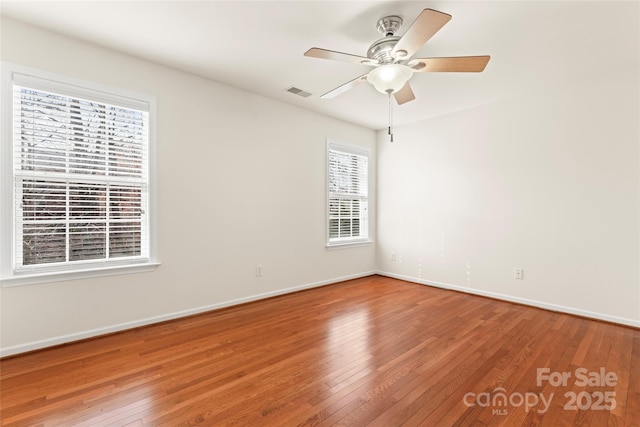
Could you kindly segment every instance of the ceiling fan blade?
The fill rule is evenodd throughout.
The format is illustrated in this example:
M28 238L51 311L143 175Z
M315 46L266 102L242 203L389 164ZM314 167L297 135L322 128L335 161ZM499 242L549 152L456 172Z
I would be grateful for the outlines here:
M488 54L483 56L448 57L430 58L417 58L410 61L407 65L412 68L415 72L482 72L491 58Z
M356 78L320 96L321 98L326 99L330 99L335 97L347 91L361 83L365 81L368 73Z
M398 105L401 105L407 102L411 101L415 99L415 95L408 81L403 87L403 88L393 94Z
M424 9L393 48L391 53L394 58L398 60L410 58L414 54L437 32L451 19L451 15L446 14L432 9Z
M377 65L378 61L374 59L369 58L351 54L333 51L314 47L305 52L304 56L324 59L335 60L345 62L368 65Z

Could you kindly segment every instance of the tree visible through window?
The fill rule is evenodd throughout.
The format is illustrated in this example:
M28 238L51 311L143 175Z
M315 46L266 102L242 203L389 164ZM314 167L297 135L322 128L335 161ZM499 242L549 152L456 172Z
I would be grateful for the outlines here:
M72 265L92 261L108 261L116 259L145 259L149 257L148 240L148 174L149 110L127 107L97 99L43 89L37 85L13 84L13 166L15 207L14 224L15 236L14 261L16 270L27 267Z
M330 142L328 146L328 245L368 241L368 152L358 149Z

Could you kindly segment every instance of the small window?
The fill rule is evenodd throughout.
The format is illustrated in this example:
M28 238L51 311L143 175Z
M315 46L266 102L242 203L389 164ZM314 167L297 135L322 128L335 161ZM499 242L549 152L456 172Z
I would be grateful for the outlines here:
M3 260L3 267L10 263L13 277L54 274L145 264L152 262L150 206L150 123L153 103L151 99L137 99L83 83L79 84L59 81L37 72L22 72L14 69L10 74L10 106L12 135L10 140L3 139L3 153L11 152L9 159L3 159L3 168L9 165L11 173L2 175L3 180L10 180L11 194L2 193L2 204L10 207L11 213L3 208L3 238L8 235L6 216L11 216L11 260Z
M329 140L327 149L328 177L328 246L367 242L369 238L369 206L368 191L369 169L369 152L363 149L337 143Z

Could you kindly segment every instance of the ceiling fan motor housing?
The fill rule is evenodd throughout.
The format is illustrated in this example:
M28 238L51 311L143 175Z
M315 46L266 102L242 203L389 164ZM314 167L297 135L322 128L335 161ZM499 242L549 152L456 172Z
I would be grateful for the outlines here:
M374 42L369 48L367 52L367 57L377 60L381 64L393 63L395 59L391 54L392 49L397 43L400 37L396 36L388 36Z
M376 60L381 64L393 63L395 59L391 54L392 49L401 38L395 35L403 23L403 19L399 16L395 15L391 15L380 19L377 24L377 30L385 36L373 43L369 48L367 52L368 57Z

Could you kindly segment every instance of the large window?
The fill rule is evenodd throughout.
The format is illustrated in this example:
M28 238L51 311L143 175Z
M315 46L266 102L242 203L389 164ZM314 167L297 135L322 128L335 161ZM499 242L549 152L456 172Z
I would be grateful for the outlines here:
M150 223L150 127L152 100L134 98L93 86L58 81L37 72L24 72L3 63L3 68L10 68L10 101L2 104L10 109L12 135L9 140L3 139L3 167L10 166L10 174L3 173L2 203L10 208L3 208L3 241L8 235L9 222L11 230L10 249L10 259L3 259L2 279L46 275L146 264L152 262Z
M342 144L332 141L328 141L327 151L328 173L328 246L365 242L369 240L369 204L368 191L369 169L369 154L366 150Z

